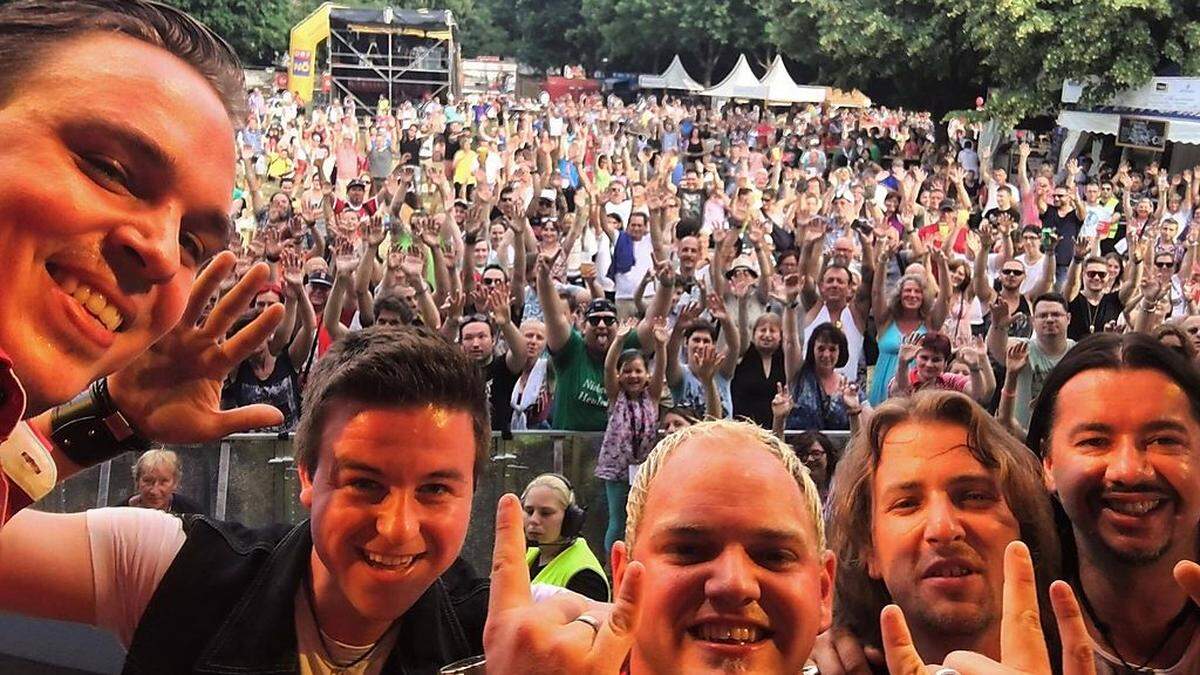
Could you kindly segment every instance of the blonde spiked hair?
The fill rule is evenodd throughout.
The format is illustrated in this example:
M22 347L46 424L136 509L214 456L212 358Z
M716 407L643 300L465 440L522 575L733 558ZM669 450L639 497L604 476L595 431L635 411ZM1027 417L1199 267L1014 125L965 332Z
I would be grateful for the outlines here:
M659 471L677 449L689 441L710 436L723 435L727 437L736 437L741 444L755 445L779 459L783 466L797 483L806 501L805 510L811 521L815 536L816 547L819 552L827 548L820 500L816 486L807 469L791 447L763 428L751 422L720 419L704 421L674 432L659 442L642 465L631 487L626 506L627 516L625 543L628 551L632 553L643 509L648 498L652 482Z

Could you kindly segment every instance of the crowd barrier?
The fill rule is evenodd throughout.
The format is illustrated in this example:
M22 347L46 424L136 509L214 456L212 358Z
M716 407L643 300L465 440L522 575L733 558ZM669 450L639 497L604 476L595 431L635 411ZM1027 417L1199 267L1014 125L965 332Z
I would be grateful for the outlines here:
M249 433L230 436L214 444L170 447L180 455L184 475L179 491L197 502L210 515L218 519L236 521L252 527L276 523L299 523L308 516L298 499L299 481L291 450L291 438L277 434ZM471 525L462 555L481 572L490 567L496 501L506 492L519 493L534 476L551 471L561 473L573 482L579 502L588 509L583 535L603 559L602 549L607 520L607 506L602 482L592 475L603 434L559 431L525 431L506 436L492 434L489 462L477 482ZM127 454L91 468L64 482L37 505L48 511L73 512L121 503L135 492L130 468L137 457ZM839 449L849 439L846 432L829 432Z

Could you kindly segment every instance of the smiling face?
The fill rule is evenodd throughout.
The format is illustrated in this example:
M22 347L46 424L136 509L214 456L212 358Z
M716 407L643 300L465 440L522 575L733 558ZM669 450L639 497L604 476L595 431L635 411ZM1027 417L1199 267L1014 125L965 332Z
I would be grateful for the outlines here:
M1085 264L1084 275L1084 283L1087 290L1095 292L1099 292L1106 288L1108 282L1109 268L1107 263L1095 262Z
M920 309L924 303L924 290L920 283L914 280L908 280L903 282L899 290L901 308L908 310L915 311Z
M817 550L815 530L799 485L778 459L760 447L721 434L685 441L666 461L652 481L632 557L645 565L643 615L655 620L641 623L631 657L632 672L653 674L684 673L797 673L802 669L818 633L830 626L834 559L830 552ZM613 552L614 576L618 594L629 558L620 545ZM684 487L678 490L654 488L659 485Z
M760 352L767 353L773 353L779 346L781 342L781 325L776 314L766 313L761 316L755 324L753 334L753 343Z
M474 434L469 413L432 406L396 408L369 408L361 404L334 401L325 421L318 450L320 459L312 476L302 468L300 501L311 511L313 544L311 575L320 623L332 631L339 626L352 626L354 632L379 635L412 605L456 559L466 535L473 492Z
M946 358L941 352L929 349L921 349L915 359L917 376L921 382L926 382L935 380L945 372L946 368Z
M199 263L225 247L229 198L233 188L233 131L220 99L205 79L184 62L152 45L127 37L91 34L63 42L24 80L32 84L10 94L0 112L0 255L9 273L5 294L0 295L0 348L9 354L29 395L29 410L35 412L69 399L92 381L122 368L179 321Z
M1200 431L1187 395L1174 381L1155 370L1088 370L1067 381L1058 394L1049 446L1044 461L1048 488L1057 495L1072 524L1080 553L1098 562L1109 561L1135 565L1151 563L1167 555L1172 560L1195 556L1200 515ZM1114 405L1113 392L1119 392L1119 405Z
M621 389L628 395L632 397L640 394L645 390L649 380L649 373L644 359L640 355L625 359L618 368L618 383Z
M964 426L942 422L908 421L896 425L884 438L872 483L871 549L867 561L869 576L883 581L894 601L903 609L916 635L932 633L967 635L998 628L1003 578L1003 556L1006 545L1020 536L1018 523L1001 493L997 479L966 448L967 432Z

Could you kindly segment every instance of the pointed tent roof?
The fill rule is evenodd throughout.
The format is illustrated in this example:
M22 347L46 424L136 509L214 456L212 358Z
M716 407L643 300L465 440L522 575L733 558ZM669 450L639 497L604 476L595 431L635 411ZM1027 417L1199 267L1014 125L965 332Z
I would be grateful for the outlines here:
M641 75L638 79L639 88L681 90L691 92L699 92L705 88L697 82L688 74L677 53L671 63L661 75Z
M826 96L826 90L822 87L797 85L788 72L781 56L777 55L759 83L768 90L765 98L768 102L787 103L820 103L824 101Z
M736 98L761 100L766 98L766 88L761 85L751 69L745 55L742 54L731 72L719 83L713 87L702 92L703 95L720 98Z

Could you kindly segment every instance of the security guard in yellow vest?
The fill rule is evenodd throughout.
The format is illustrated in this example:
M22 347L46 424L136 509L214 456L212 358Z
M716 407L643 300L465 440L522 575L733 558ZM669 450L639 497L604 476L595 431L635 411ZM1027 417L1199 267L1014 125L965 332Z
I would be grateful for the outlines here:
M610 586L602 566L580 533L586 512L577 502L571 482L559 474L548 473L540 475L531 481L522 495L522 502L526 514L525 523L526 538L530 544L526 556L532 582L563 587L599 601L610 601Z

